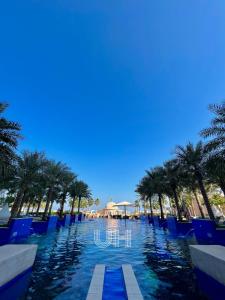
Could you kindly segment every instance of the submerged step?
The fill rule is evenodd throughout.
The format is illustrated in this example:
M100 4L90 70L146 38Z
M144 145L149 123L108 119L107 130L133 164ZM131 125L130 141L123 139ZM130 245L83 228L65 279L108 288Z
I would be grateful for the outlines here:
M105 265L96 265L91 282L87 297L87 300L143 300L143 298L131 265L122 265L122 267L114 268L109 267L105 267Z
M122 268L113 268L107 267L105 270L104 282L103 295L102 300L115 300L113 299L122 300L127 299L127 296L125 284L123 274Z

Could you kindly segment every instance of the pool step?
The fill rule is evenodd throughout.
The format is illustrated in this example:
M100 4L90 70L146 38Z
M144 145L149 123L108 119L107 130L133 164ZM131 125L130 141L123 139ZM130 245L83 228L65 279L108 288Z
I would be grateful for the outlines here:
M103 292L104 281L105 269L105 265L96 265L94 271L91 282L86 300L102 300Z
M143 296L142 295L137 281L131 265L127 264L128 265L122 265L123 275L125 283L126 291L128 300L143 300Z
M143 300L143 298L140 290L134 273L131 265L123 265L119 268L111 268L104 265L96 265L94 271L86 300Z

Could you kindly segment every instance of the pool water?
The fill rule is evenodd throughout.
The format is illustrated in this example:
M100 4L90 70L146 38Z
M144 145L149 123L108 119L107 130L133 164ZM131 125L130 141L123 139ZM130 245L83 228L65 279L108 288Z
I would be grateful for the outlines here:
M95 265L100 263L112 268L118 268L123 264L131 264L133 268L142 293L145 299L162 299L169 300L184 299L201 300L205 299L201 294L197 287L193 271L191 265L188 244L196 243L192 240L188 240L181 238L175 238L165 231L161 229L156 229L150 225L140 221L109 220L98 219L77 224L46 235L33 235L25 242L38 244L38 250L30 285L25 299L46 299L68 300L71 299L82 300L86 298L92 275ZM99 235L103 242L106 238L106 231L110 234L110 230L117 230L121 239L116 238L112 245L102 244L96 239ZM127 241L123 240L126 235Z

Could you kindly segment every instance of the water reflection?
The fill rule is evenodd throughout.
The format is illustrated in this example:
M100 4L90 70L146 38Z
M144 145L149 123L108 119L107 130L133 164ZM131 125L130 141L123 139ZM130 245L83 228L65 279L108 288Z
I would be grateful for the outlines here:
M163 299L167 300L184 299L202 300L205 299L198 289L192 269L188 245L188 241L183 239L175 238L169 235L163 230L152 228L152 233L145 242L144 250L143 254L146 256L145 264L154 272L157 279L157 286L155 286L154 291L150 294L155 299Z
M33 236L29 239L29 243L37 243L39 246L37 257L34 267L31 284L25 299L30 299L85 300L91 279L93 270L96 264L101 263L113 267L117 267L127 263L132 264L134 270L142 292L145 299L196 299L200 300L204 299L200 294L196 287L195 281L190 263L190 258L188 244L184 239L176 239L164 231L159 229L155 229L150 225L137 221L128 221L125 227L124 220L104 220L100 219L95 221L86 221L80 224L75 224L69 228L64 228L57 232L43 236ZM122 234L127 230L131 230L132 234L131 248L126 248L121 241L121 247L117 248L112 245L104 249L100 249L94 242L94 230L100 229L105 237L106 230L116 228Z
M66 290L70 287L73 275L77 272L76 266L79 262L79 257L85 244L82 245L77 239L77 227L69 227L71 228L60 230L62 231L53 233L49 236L31 238L29 242L33 243L37 242L39 246L36 260L32 277L31 287L28 291L26 299L52 299Z

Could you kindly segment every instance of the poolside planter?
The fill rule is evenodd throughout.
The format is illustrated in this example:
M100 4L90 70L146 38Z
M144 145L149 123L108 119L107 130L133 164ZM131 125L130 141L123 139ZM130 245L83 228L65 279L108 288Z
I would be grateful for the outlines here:
M32 224L33 233L37 233L40 234L45 233L52 230L55 230L57 225L58 217L56 216L49 216L47 220L48 221L33 221Z
M58 228L62 226L68 226L70 225L71 215L69 214L65 214L67 215L64 215L63 219L58 219L57 224L57 226Z
M2 245L10 242L11 241L16 239L28 237L31 233L31 230L32 218L13 218L15 219L11 219L9 226L10 227L1 227L0 230L0 245Z
M189 233L192 228L192 223L190 222L179 222L176 217L167 217L167 227L170 233L174 234L178 234L185 235Z
M202 242L210 244L214 244L225 245L225 228L217 228L216 224L214 221L206 219L193 219L192 221L192 225L194 230L197 241L201 243Z
M0 247L0 299L21 299L24 297L29 284L29 280L31 275L32 270L32 266L36 255L37 247L36 245L6 245Z
M203 293L207 296L207 299L214 300L225 299L225 249L223 246L215 245L193 245L195 246L190 246L192 262L194 266L194 269L199 287Z

